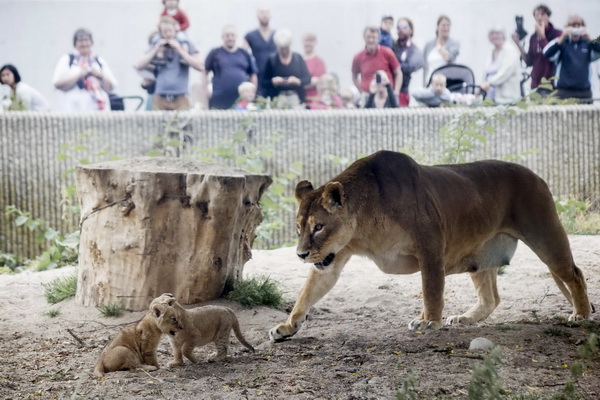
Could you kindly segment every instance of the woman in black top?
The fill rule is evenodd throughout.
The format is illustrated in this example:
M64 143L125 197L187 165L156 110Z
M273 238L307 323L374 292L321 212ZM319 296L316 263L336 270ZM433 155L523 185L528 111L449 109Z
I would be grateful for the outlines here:
M263 87L267 89L266 95L272 98L279 97L278 105L282 108L304 108L306 103L305 86L311 81L311 77L304 60L300 54L291 51L290 46L291 46L292 36L290 31L286 29L282 29L275 32L274 39L277 49L277 53L271 56L267 62L263 77Z
M364 108L398 108L398 101L385 71L379 70L375 74L370 86L369 92L370 93Z

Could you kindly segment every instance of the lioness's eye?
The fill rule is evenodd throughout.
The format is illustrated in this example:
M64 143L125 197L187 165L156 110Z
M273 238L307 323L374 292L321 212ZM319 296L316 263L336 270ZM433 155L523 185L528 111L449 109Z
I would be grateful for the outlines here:
M173 317L170 319L174 322L178 322L177 321L175 317Z
M316 224L313 229L314 232L318 232L322 230L323 228L323 224Z

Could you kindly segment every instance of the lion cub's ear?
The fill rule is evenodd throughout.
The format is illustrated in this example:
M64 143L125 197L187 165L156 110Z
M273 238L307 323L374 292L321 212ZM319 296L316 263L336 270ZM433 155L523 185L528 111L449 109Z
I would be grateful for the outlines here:
M161 304L157 304L153 306L151 310L153 314L156 318L158 318L164 313L165 309L163 305Z
M332 214L336 212L342 208L345 204L344 189L343 185L339 182L330 182L325 185L322 195L322 200L321 204L328 212Z
M295 191L295 197L298 203L300 203L308 193L314 190L313 186L310 181L306 180L301 180L297 185Z

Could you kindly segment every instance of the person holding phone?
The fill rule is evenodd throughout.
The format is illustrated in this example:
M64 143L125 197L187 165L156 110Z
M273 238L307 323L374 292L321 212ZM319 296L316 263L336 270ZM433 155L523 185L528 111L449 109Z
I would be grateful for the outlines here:
M561 36L549 43L543 50L543 56L555 63L558 78L556 82L557 96L561 99L575 98L581 103L592 104L591 75L591 63L600 57L600 42L592 41L582 17L578 15L570 15L566 27Z
M382 70L377 70L369 88L369 95L364 108L398 108L398 102L391 84L387 76L386 72Z

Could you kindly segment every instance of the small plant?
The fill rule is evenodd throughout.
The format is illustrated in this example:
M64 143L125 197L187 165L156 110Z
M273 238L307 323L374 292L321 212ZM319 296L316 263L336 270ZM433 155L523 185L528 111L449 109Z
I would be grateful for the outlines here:
M555 326L550 326L545 328L541 331L546 335L559 337L560 336L567 337L571 336L571 333L565 329L561 327Z
M397 400L417 400L418 398L416 391L416 387L418 386L418 381L412 369L408 368L407 375L402 383L402 387L396 396Z
M591 210L591 204L587 202L572 199L566 200L561 200L555 199L555 206L561 222L568 234L600 234L600 213Z
M16 255L9 253L0 253L0 274L16 272L19 268L25 264L24 260L20 257Z
M227 294L227 298L236 302L248 308L262 305L276 308L280 306L282 302L283 294L278 281L273 280L267 276L257 276L249 279L239 281L233 290Z
M55 318L56 317L60 314L60 310L58 309L51 309L47 311L42 314L51 318Z
M75 296L77 287L77 273L75 272L65 277L61 277L57 278L46 284L41 284L45 287L45 292L44 294L48 303L55 304L72 297Z
M24 212L12 205L6 207L6 216L16 216L14 223L19 227L23 227L32 231L37 231L36 241L41 243L45 241L49 243L47 250L37 257L33 265L37 271L53 269L67 265L75 264L78 260L79 234L79 230L67 235L63 235L58 231L48 226L48 223L42 219L34 219L29 212Z
M123 305L119 302L115 302L113 303L109 303L103 306L97 308L104 317L117 317L122 315L124 309Z
M540 323L540 317L538 312L539 311L534 309L529 311L535 323Z
M486 399L493 400L497 399L499 400L503 398L502 393L502 387L500 378L496 369L495 364L499 364L502 362L501 357L501 350L499 346L495 346L491 351L484 359L482 366L474 367L472 373L472 379L468 389L468 398L472 400L481 400Z

